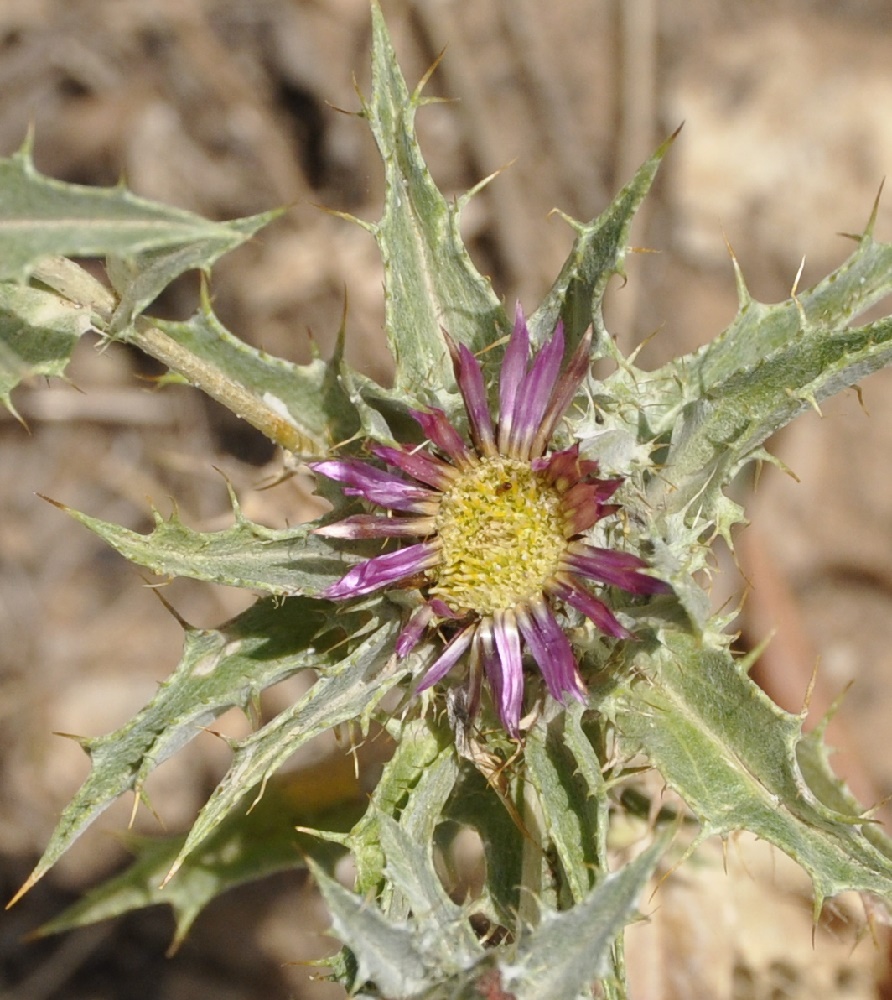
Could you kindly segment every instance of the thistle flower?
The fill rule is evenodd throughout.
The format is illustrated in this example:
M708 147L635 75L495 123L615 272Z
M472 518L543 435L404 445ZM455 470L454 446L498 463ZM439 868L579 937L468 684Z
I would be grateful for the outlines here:
M390 513L354 515L315 530L323 536L349 539L382 538L411 539L413 543L359 563L320 596L341 601L398 586L420 587L425 602L413 613L397 639L396 653L404 658L431 628L451 635L419 685L420 692L437 683L468 653L472 683L472 704L476 704L481 667L489 681L501 721L512 737L518 734L523 694L522 652L525 645L538 665L550 695L564 703L568 696L584 701L585 690L571 645L555 613L563 603L579 611L606 634L623 640L631 635L605 603L590 591L587 580L641 595L665 591L666 585L645 572L646 564L633 554L591 546L584 537L597 521L619 510L610 501L622 479L598 479L598 462L580 457L579 445L548 453L547 445L588 370L591 333L585 335L563 371L564 336L561 322L530 363L529 333L520 307L501 367L498 424L492 421L480 365L468 348L446 337L467 414L471 446L440 410L411 411L429 442L418 451L372 444L368 450L393 472L357 459L331 459L311 464L316 472L343 485L346 496L358 496Z

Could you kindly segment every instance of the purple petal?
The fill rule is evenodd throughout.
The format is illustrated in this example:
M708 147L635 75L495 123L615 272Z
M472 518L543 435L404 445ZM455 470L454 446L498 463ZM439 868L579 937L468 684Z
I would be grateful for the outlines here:
M481 454L492 455L496 453L493 427L481 368L473 353L463 344L457 344L446 334L446 339L452 358L456 379L463 398L470 425L472 439Z
M448 486L454 479L456 475L454 468L437 458L422 451L410 451L379 445L371 445L370 450L379 458L388 464L401 470L416 479L440 490Z
M425 603L412 615L396 640L395 649L398 657L405 657L414 649L434 615L434 611L430 605Z
M525 376L517 393L512 418L512 429L509 439L509 455L523 459L532 457L531 447L550 401L563 356L564 346L563 324L559 321L554 334L536 355L529 371Z
M506 714L502 712L505 687L502 665L495 647L491 619L484 619L478 627L474 648L481 657L486 675L492 690L493 700L499 711L500 718L508 733L513 737L517 737L520 714L520 705L508 707Z
M523 676L520 637L515 616L512 611L499 611L493 615L492 636L496 648L492 653L492 642L483 641L484 665L495 695L498 712L503 724L510 735L516 736L518 731L522 704L523 686Z
M419 693L429 688L444 678L449 671L458 661L470 645L477 627L476 623L468 626L453 637L440 656L431 666L426 673L424 678L418 686L415 692Z
M455 613L452 609L448 607L442 599L435 597L430 599L429 603L438 618L447 619L456 619L464 616Z
M631 638L631 634L617 619L605 604L589 593L586 589L559 579L548 587L550 592L589 618L599 630L616 638L625 639Z
M339 581L325 589L320 596L334 600L339 600L360 596L395 583L435 565L440 559L439 547L429 542L422 542L399 550L374 557L355 566Z
M557 700L563 702L565 694L569 694L581 701L585 700L585 690L579 676L577 664L568 639L554 617L550 608L544 600L539 600L532 606L530 615L520 614L518 619L521 630L538 664L550 694Z
M593 494L599 502L604 503L612 497L623 482L622 477L606 480L595 480L591 482L579 482L570 487L561 497L563 508L570 509L588 502Z
M428 489L412 484L393 474L376 468L361 460L353 459L334 459L310 463L310 468L325 477L344 484L344 493L349 496L359 496L370 502L389 509L407 512L431 512L430 504L438 501L438 495Z
M519 387L525 375L529 352L529 336L523 312L518 301L516 308L515 325L502 362L499 380L499 450L507 454L508 445L515 420L515 406L517 402Z
M313 533L327 537L347 539L357 539L395 537L426 537L436 533L436 519L432 517L390 517L371 514L360 514L350 516L339 521L314 529Z
M587 478L597 476L599 469L599 462L592 460L582 459L579 455L579 442L575 442L570 448L555 452L545 457L534 460L532 464L534 469L538 472L544 472L547 480L560 491L565 491L578 482Z
M622 479L597 481L592 483L578 483L562 496L562 515L571 535L575 535L587 530L599 520L619 509L615 506L605 503L621 484Z
M573 400L578 389L589 369L592 338L592 333L590 328L582 338L553 392L550 403L541 421L530 447L530 455L535 456L543 452L547 443L551 438L558 423Z
M647 568L647 563L632 554L606 549L593 547L581 542L575 542L569 548L562 561L564 567L570 571L600 582L619 587L633 594L654 594L667 592L669 588L664 582L641 572Z
M421 411L409 410L411 416L418 422L427 438L459 466L466 467L469 463L469 452L467 446L462 438L450 422L444 411L438 408L432 408L428 411Z

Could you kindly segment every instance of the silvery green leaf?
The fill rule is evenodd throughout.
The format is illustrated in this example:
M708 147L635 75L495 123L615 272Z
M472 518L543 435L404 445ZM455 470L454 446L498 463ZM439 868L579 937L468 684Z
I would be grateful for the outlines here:
M168 285L185 272L198 269L207 272L219 258L249 239L281 213L275 211L248 218L224 223L228 230L226 234L216 232L201 239L193 239L184 245L164 246L124 256L110 257L107 263L108 274L119 300L109 325L109 331L113 336L130 325L136 316L152 303Z
M583 899L566 912L543 912L541 923L526 938L522 938L510 963L502 963L502 982L506 991L515 995L517 1000L569 1000L592 995L592 987L607 971L613 943L633 914L639 896L655 868L666 845L664 840L656 842L633 861L606 877Z
M300 671L339 665L345 636L362 628L363 616L344 615L338 620L331 619L330 604L303 598L265 599L217 630L186 629L183 660L146 707L119 729L102 737L75 737L90 757L90 774L64 811L44 853L18 895L32 887L84 831L121 794L131 789L139 796L146 779L153 770L189 742L219 715L232 707L249 708L264 689ZM353 706L354 712L361 712L367 699L365 695ZM307 697L311 703L319 699L314 687ZM241 795L258 782L242 785ZM313 717L325 717L324 708Z
M10 397L13 390L21 383L36 376L62 377L78 339L91 327L91 312L89 308L68 301L48 291L10 283L0 283L0 403L15 413Z
M850 890L872 893L888 902L892 901L892 844L850 798L839 793L825 756L814 752L814 737L803 740L802 719L782 711L752 682L726 649L713 648L689 635L666 632L659 644L636 657L637 678L628 685L614 717L625 756L643 753L667 783L679 793L701 822L703 837L746 829L783 850L806 870L814 883L816 913L825 898Z
M559 318L563 320L569 345L574 347L588 327L595 323L597 329L601 330L601 304L610 276L624 274L623 265L627 250L626 241L635 213L650 189L661 162L674 140L674 134L647 160L599 217L586 224L567 218L577 235L573 247L557 279L543 301L527 322L534 343L541 343L554 329Z
M503 800L478 769L465 765L446 811L447 816L455 822L471 828L477 832L483 844L487 875L484 899L480 909L491 908L496 919L510 927L515 921L523 889L521 873L524 835L517 820L516 810L513 816ZM503 794L510 799L512 790L506 784Z
M449 204L434 184L420 152L414 125L415 113L424 102L420 90L410 94L400 71L379 5L372 3L372 95L362 108L384 160L386 187L384 217L371 228L377 240L385 267L386 330L396 365L396 389L413 397L434 401L455 389L452 369L440 327L477 352L508 331L504 312L488 281L478 274L458 233L461 204Z
M560 900L562 906L580 902L589 893L605 859L599 855L599 845L606 832L599 829L601 820L599 804L606 792L598 760L591 745L580 730L581 705L573 705L548 722L541 718L528 734L525 747L525 758L529 778L537 792L542 813L544 832L555 849L561 868L561 882L569 891L569 898Z
M446 970L469 968L482 956L483 948L461 909L446 894L433 863L432 850L433 836L419 837L394 818L382 815L379 819L382 847L387 860L385 872L389 883L405 900L423 941L432 955L438 955L436 965ZM429 825L432 831L440 817L439 810L431 809Z
M66 183L45 177L35 171L28 146L12 157L0 160L0 280L24 280L40 259L51 255L94 257L184 251L191 267L204 267L251 236L270 217L215 223L189 212L138 198L121 185L104 189ZM158 272L153 282L160 289Z
M379 618L368 624L366 636L354 625L345 649L344 641L332 648L317 649L311 646L303 655L320 675L305 696L254 733L234 745L232 762L193 825L169 873L170 879L193 852L199 848L237 806L248 789L262 786L287 759L314 737L350 720L367 726L378 702L404 675L405 667L394 664L393 645L397 629L392 611L382 606ZM288 636L275 629L270 637L270 645L288 641ZM332 617L329 605L328 620L331 627L338 628L338 616ZM349 612L343 620L350 623Z
M385 767L372 796L367 812L352 831L351 839L357 870L357 889L362 893L370 892L381 893L385 884L385 858L380 827L382 817L398 817L414 837L432 842L434 831L444 805L455 783L457 771L450 734L427 719L416 719L399 726L392 724L395 734L396 743L393 755Z
M692 400L681 409L674 423L669 451L659 477L652 480L648 498L658 517L691 508L701 517L711 517L722 490L744 462L756 455L767 437L801 413L835 393L887 365L892 359L892 320L886 319L862 327L801 329L781 346L767 352L751 367L740 367L707 393ZM778 312L765 312L765 323L782 318L782 307L774 307Z
M359 423L355 408L342 387L340 346L330 363L317 358L303 366L272 356L245 343L233 335L219 322L206 300L201 311L187 322L157 321L149 328L141 324L121 332L121 337L163 361L175 372L227 406L237 415L258 426L269 437L290 451L315 456L327 454L335 443L348 439L358 430Z
M153 511L154 527L150 534L143 534L80 513L55 501L51 502L91 530L131 562L166 577L185 577L258 591L269 594L314 596L341 577L350 568L334 543L312 533L312 523L285 529L271 529L246 519L231 494L235 521L231 527L212 532L194 531L183 524L176 510L167 518Z
M174 880L162 884L185 840L185 835L156 838L125 836L125 843L135 859L124 871L88 891L85 896L40 928L39 935L55 934L149 906L168 905L174 912L175 932L169 951L174 951L182 943L199 913L215 898L233 887L283 871L305 867L308 855L330 872L345 848L296 829L316 824L329 829L347 829L364 806L356 780L342 786L330 765L325 770L324 797L319 796L320 777L296 772L277 776L269 782L261 795L253 788L201 848L184 863ZM332 800L332 791L341 795L339 803Z
M357 996L383 996L396 1000L405 1000L422 995L426 986L434 980L425 945L416 928L408 922L391 921L370 901L347 890L318 867L311 864L311 869L330 913L334 934L348 946L355 957L357 987L372 982L378 989L372 994L357 992Z

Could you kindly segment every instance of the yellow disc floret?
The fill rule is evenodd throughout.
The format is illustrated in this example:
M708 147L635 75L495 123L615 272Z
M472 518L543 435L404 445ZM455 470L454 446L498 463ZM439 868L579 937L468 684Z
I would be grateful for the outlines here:
M527 463L497 455L484 458L463 472L443 494L437 518L437 532L441 546L441 561L434 571L436 578L430 592L444 601L454 610L488 615L540 596L548 580L554 575L567 544L561 513L561 500L556 490Z

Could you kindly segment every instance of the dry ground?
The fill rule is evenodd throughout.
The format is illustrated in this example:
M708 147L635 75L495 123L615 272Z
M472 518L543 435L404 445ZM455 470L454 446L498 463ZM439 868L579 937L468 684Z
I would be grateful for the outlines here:
M419 119L424 147L439 185L452 194L512 162L466 213L466 239L501 294L532 309L556 272L572 236L550 209L590 218L664 136L686 121L633 238L661 252L632 259L628 285L612 292L607 323L627 349L655 334L642 357L654 363L711 339L734 315L736 295L725 242L732 244L756 297L785 298L805 253L804 282L815 281L849 251L837 232L858 230L892 161L892 9L885 0L662 0L382 0L408 79L415 81L445 45L448 53L430 86L455 101L430 107ZM293 203L294 208L259 239L219 265L213 286L216 309L229 328L273 353L305 361L312 336L326 351L349 293L350 360L383 379L381 270L369 235L315 208L319 204L373 218L380 204L381 175L370 138L352 111L367 74L369 33L366 0L1 0L0 10L0 154L12 153L33 124L37 166L62 180L108 184L123 174L137 192L220 219ZM153 367L127 351L82 344L68 385L31 385L16 397L31 430L0 420L0 717L0 882L9 894L22 881L87 767L78 748L52 732L97 733L117 727L145 701L178 658L181 632L138 574L34 493L136 528L147 526L150 501L167 510L174 496L186 522L206 529L225 523L229 511L220 470L234 482L248 516L277 526L301 518L309 500L298 481L261 491L280 469L279 459L258 436L188 390L149 391ZM774 445L801 482L769 469L749 503L753 522L738 546L750 592L742 620L748 642L778 629L760 670L764 684L789 708L799 708L815 661L820 663L816 708L852 682L834 738L851 783L872 802L892 795L892 475L889 470L892 376L881 373L863 385L864 409L852 393L792 427ZM324 949L325 916L299 875L231 893L203 916L179 956L164 959L171 921L157 910L53 941L24 944L20 938L123 860L111 831L125 826L130 804L122 804L0 926L0 995L25 1000L336 997L335 988L311 983L298 963ZM845 903L813 949L807 888L779 862L741 844L728 876L709 858L668 889L632 954L638 998L876 997L885 957L867 939L852 952L854 913ZM226 765L225 744L207 734L159 772L151 792L170 829L186 825ZM212 626L246 606L246 594L177 581L164 593L193 624ZM196 282L184 279L157 306L161 314L186 317L195 306ZM741 577L731 568L716 603L742 593ZM876 233L892 240L888 198ZM273 693L264 708L273 713L290 693Z

